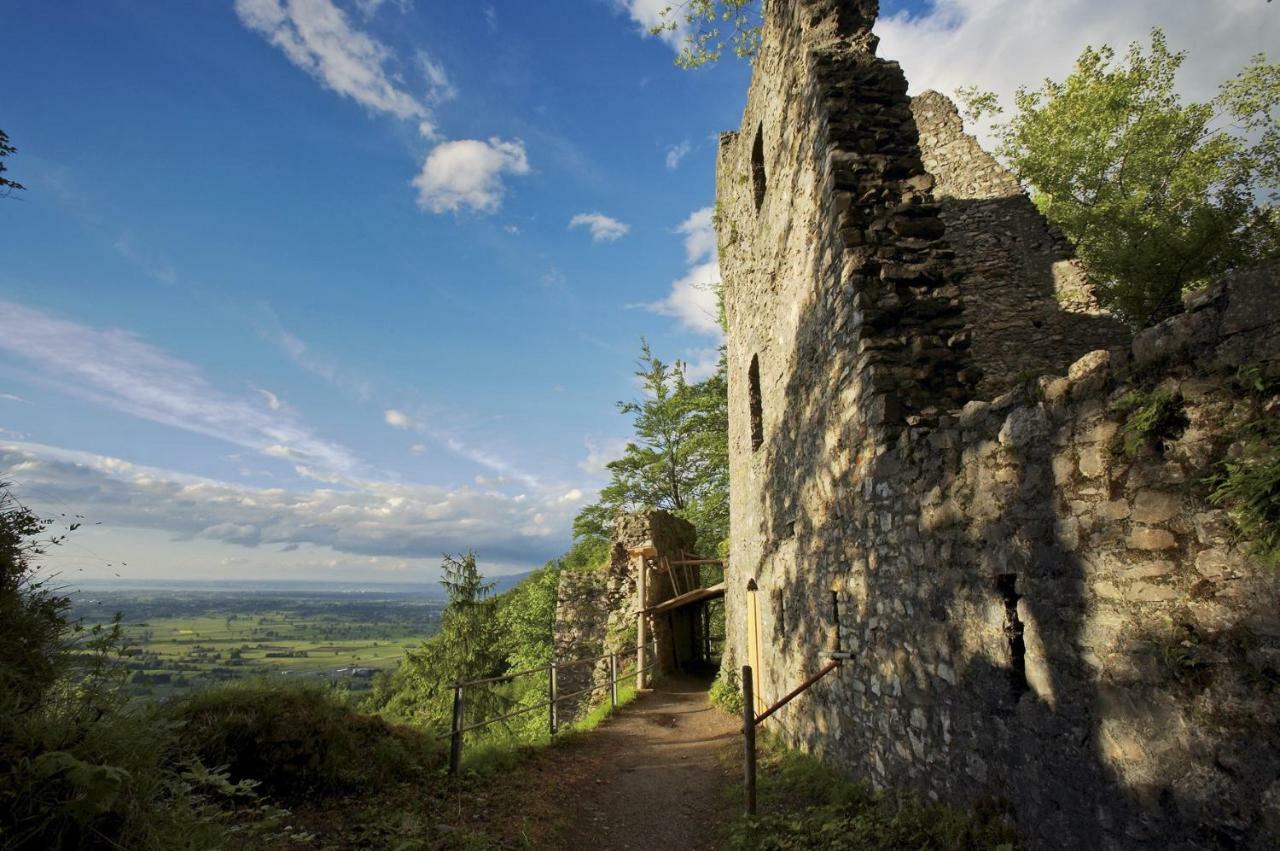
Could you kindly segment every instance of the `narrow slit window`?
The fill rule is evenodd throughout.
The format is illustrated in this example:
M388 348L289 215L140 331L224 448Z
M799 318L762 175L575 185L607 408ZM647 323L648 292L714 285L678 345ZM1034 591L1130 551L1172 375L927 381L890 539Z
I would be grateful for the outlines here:
M1009 646L1011 663L1009 676L1012 695L1015 702L1029 689L1025 667L1025 651L1024 626L1019 617L1017 609L1017 601L1023 596L1016 591L1017 574L1000 574L996 580L997 589L1004 601L1006 615L1004 629Z
M764 441L762 403L758 355L753 355L749 369L749 400L751 431L751 442L753 451L758 450Z
M763 128L762 124L758 126L753 145L751 158L753 190L755 207L757 212L761 209L767 188L764 155Z

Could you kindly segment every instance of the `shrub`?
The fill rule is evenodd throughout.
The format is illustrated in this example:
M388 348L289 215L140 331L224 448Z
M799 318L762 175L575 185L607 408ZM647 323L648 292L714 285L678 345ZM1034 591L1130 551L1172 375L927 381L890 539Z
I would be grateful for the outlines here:
M1125 393L1111 404L1110 410L1124 417L1123 424L1115 439L1112 449L1128 458L1134 458L1146 451L1162 452L1166 442L1180 436L1189 424L1181 396L1166 390L1159 389L1150 391L1135 389Z
M179 725L179 739L207 765L226 766L231 778L257 780L266 794L292 801L309 792L330 792L384 785L401 780L415 778L440 765L441 748L428 736L411 728L392 725L377 716L361 715L323 689L301 685L242 681L198 691L166 707L167 716Z
M728 713L736 716L742 714L743 708L741 689L732 673L722 669L717 674L709 689L709 699L713 705Z

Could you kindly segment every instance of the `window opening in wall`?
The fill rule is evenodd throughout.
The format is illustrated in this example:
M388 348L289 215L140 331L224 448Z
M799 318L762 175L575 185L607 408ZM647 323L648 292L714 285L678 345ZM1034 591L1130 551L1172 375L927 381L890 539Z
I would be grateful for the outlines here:
M1015 702L1029 689L1025 669L1025 654L1024 625L1018 617L1017 604L1022 595L1018 594L1016 590L1017 574L999 574L996 579L997 589L1003 598L1005 606L1005 621L1004 630L1009 646L1011 663L1010 668L1010 685Z
M831 610L831 619L830 638L831 650L834 652L841 652L840 618L839 591L835 589L830 592Z
M753 190L755 207L757 212L761 209L767 188L764 158L763 127L761 123L757 129L753 145L751 158Z
M749 398L752 451L758 450L764 441L763 428L762 403L758 355L753 355L749 369Z

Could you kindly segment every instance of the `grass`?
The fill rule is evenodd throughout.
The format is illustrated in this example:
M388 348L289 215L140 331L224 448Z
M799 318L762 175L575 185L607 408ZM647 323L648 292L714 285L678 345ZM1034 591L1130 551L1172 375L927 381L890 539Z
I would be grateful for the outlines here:
M129 669L136 675L130 686L135 699L161 700L186 693L191 688L231 680L272 676L341 680L351 691L368 687L369 677L356 677L351 669L365 669L373 673L396 668L409 650L419 645L424 636L394 626L328 617L309 617L290 612L260 611L230 617L220 614L150 619L142 623L126 624L124 637L130 648Z
M1003 815L993 808L968 812L922 801L908 794L880 792L830 769L808 754L786 749L772 737L762 737L758 746L758 813L755 817L739 816L730 827L729 847L754 851L780 851L790 849L848 849L852 851L896 851L901 848L922 851L967 851L981 849L1012 851L1016 843L1015 834ZM729 794L740 811L742 790L735 782Z

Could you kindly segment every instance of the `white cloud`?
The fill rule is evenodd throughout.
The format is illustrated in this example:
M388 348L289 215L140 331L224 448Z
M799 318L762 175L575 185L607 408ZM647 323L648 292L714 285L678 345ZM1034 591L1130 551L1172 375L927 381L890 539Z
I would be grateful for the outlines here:
M691 145L687 140L681 142L677 145L669 146L666 151L665 163L668 170L673 170L677 169L684 158L691 150Z
M384 419L387 424L395 428L406 429L413 426L413 421L410 416L403 412L395 409L387 409L384 414Z
M461 140L443 143L435 147L426 158L420 173L411 183L418 191L418 206L436 213L469 211L492 213L500 208L506 190L502 179L504 174L521 175L528 174L530 170L523 142L518 139L506 141L494 137L487 141Z
M220 542L245 547L328 547L341 553L437 560L440 553L475 547L485 558L525 564L543 561L564 545L574 508L564 485L513 496L491 489L468 486L453 488L382 481L351 481L344 490L325 488L294 490L249 487L130 463L119 459L31 443L0 442L0 469L8 471L22 497L45 511L43 499L60 511L73 510L103 524L102 528L159 530L179 539Z
M371 110L401 118L430 122L426 105L403 88L395 74L386 68L393 56L387 47L366 33L352 27L343 11L329 0L236 0L235 10L243 24L281 49L289 60L336 93L350 98ZM379 4L375 2L365 9L371 13Z
M612 242L626 235L630 230L630 225L598 212L591 213L583 213L573 216L569 223L569 229L581 227L587 227L594 242Z
M27 403L27 400L17 395L8 393L0 393L0 400L2 400L20 403Z
M706 207L692 213L687 219L677 226L676 231L684 235L687 262L693 263L712 258L717 251L717 239L713 219L713 207Z
M372 394L372 386L368 379L342 366L332 359L317 352L301 338L286 328L268 305L262 304L259 309L258 331L262 337L273 344L295 364L306 371L319 377L338 388L363 401L368 401Z
M425 444L419 443L409 446L409 452L415 456L424 454L427 448Z
M649 35L654 27L666 24L670 18L662 14L665 9L674 8L677 27L674 31L666 30L659 35L664 41L676 49L684 42L687 32L687 26L680 15L680 4L674 4L669 0L614 0L616 7L628 14L632 21L638 25L637 29L643 35Z
M442 65L436 61L424 50L419 49L417 53L417 60L427 82L427 99L433 103L440 103L451 100L457 97L457 91L449 79Z
M608 474L607 463L622 457L628 442L628 438L608 438L600 439L588 435L584 440L588 455L577 465L586 473L593 476L602 476Z
M1173 49L1190 51L1177 83L1184 96L1203 100L1214 95L1218 83L1233 76L1255 53L1273 51L1280 42L1280 10L1257 0L1217 0L1210 2L1139 0L1118 3L1113 0L936 0L927 14L913 16L906 11L879 19L875 29L881 40L878 55L901 62L914 94L931 88L951 96L959 85L973 85L998 92L1008 108L1014 91L1020 85L1036 86L1044 77L1064 78L1085 45L1111 44L1122 54L1130 42L1149 43L1149 32L1154 25L1163 28Z
M102 330L60 318L11 302L0 301L0 349L30 362L35 373L63 391L143 419L219 439L261 452L275 446L289 446L311 465L328 473L350 475L358 464L344 447L316 436L286 411L267 410L250 398L235 398L212 387L194 365L172 356L120 329Z
M718 323L718 302L717 291L721 281L721 274L716 257L716 237L712 220L713 208L707 207L696 211L677 227L677 231L685 236L685 253L689 267L684 275L673 282L671 291L665 299L644 306L651 311L676 318L686 327L697 332L720 338L723 332Z
M720 352L719 348L706 348L702 349L696 349L689 352L690 357L685 359L686 369L685 373L687 380L696 382L704 380L715 373L719 364Z
M389 0L355 0L356 7L366 19L373 17ZM412 0L391 0L392 5L396 6L402 14L410 11L412 7Z
M281 411L284 405L277 395L267 390L260 388L255 388L256 392L263 396L268 408L273 411Z
M581 501L583 497L583 492L577 488L573 488L561 496L558 501L562 503L575 503Z

